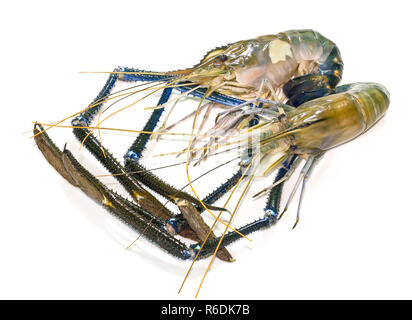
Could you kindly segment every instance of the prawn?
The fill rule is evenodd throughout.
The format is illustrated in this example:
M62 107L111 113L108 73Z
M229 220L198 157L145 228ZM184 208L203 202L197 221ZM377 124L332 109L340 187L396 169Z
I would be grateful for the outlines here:
M234 261L224 247L236 240L258 230L275 224L287 209L300 183L302 187L295 227L299 219L301 204L307 181L315 165L326 152L363 134L385 115L389 105L389 93L382 85L371 83L359 83L337 86L342 77L343 63L339 50L333 42L313 30L292 30L273 35L268 35L238 42L217 48L207 53L200 63L191 68L167 72L154 72L122 67L114 70L99 94L88 107L74 115L72 125L74 134L92 154L117 180L132 198L131 201L112 191L82 166L66 148L62 151L55 145L46 132L50 128L60 126L61 121L51 124L35 124L34 134L36 142L46 159L63 177L128 225L169 253L181 259L195 259L217 254L224 261ZM265 177L276 168L278 171L274 183L254 196L269 192L264 217L237 229L230 227L230 220L222 236L212 236L212 228L203 223L199 215L204 209L221 222L220 216L214 216L211 211L227 211L226 207L218 207L213 204L231 190L235 190L244 178L250 178L242 196L259 169ZM163 181L139 162L150 138L167 134L175 125L194 117L188 147L179 153L187 153L186 169L189 183L194 196ZM93 130L103 130L102 123L119 112L136 104L156 92L161 92L160 99L143 129L124 155L123 165L100 143ZM218 149L226 145L236 145L241 152L238 172L203 199L196 194L189 177L188 166L197 157L197 164L216 154ZM171 125L166 126L167 119L180 99L190 95L201 99L197 109ZM290 178L300 160L307 160L281 215L279 207L283 183ZM118 99L113 103L148 89L148 94L125 107L100 120L104 104L109 100ZM149 87L136 91L111 93L117 81L150 83ZM216 116L214 125L204 134L200 132L211 111L216 108L225 109ZM151 192L159 194L178 207L182 214L175 214L157 199ZM175 102L159 129L155 131L166 106ZM208 108L196 134L195 126L199 111ZM180 234L197 242L188 246L176 237ZM198 148L199 137L210 137L210 141ZM180 92L176 99L170 99L173 90ZM240 138L234 141L230 140L233 133L239 134ZM100 112L97 124L92 128L91 123Z

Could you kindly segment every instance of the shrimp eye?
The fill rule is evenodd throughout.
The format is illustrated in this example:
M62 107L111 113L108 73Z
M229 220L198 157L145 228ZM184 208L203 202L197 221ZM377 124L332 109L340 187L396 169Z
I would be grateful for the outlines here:
M228 56L223 54L224 55L220 55L219 58L219 60L222 62L224 62L228 60Z
M224 64L223 63L228 60L228 56L224 55L218 55L215 60L214 59L213 66L216 68L220 68L224 67Z

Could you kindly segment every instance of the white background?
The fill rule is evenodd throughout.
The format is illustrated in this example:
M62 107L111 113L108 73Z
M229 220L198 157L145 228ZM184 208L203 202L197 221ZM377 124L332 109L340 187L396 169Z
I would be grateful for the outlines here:
M30 138L31 121L55 121L78 111L95 97L104 83L105 75L83 75L78 71L110 71L118 65L153 70L171 70L195 65L209 49L235 41L292 29L311 28L333 40L340 48L345 65L343 82L372 81L384 84L391 93L391 105L385 118L367 134L328 153L315 172L307 190L301 224L292 232L293 215L274 228L252 235L253 242L242 241L229 248L237 260L231 264L215 261L198 296L203 299L263 299L412 298L412 231L410 145L412 113L411 90L411 9L407 1L182 1L71 1L65 4L54 1L16 1L0 6L1 44L0 75L2 98L0 253L0 298L62 298L193 299L207 264L205 260L197 264L181 294L176 294L190 263L177 261L145 241L141 241L130 251L123 250L137 235L123 227L100 207L69 185L46 163ZM244 201L244 210L254 210L253 204Z

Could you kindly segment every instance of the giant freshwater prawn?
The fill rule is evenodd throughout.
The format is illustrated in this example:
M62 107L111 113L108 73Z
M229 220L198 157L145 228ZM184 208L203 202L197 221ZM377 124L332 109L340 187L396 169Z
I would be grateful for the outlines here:
M313 30L293 30L238 42L212 50L195 67L171 72L152 72L128 68L116 68L95 100L86 109L53 124L35 123L34 135L36 143L47 160L69 183L78 188L140 234L177 258L194 260L212 256L208 269L215 256L225 261L234 261L225 246L253 232L274 225L287 210L300 185L301 189L295 227L300 218L301 205L307 181L315 166L327 151L351 140L365 132L384 116L389 105L389 93L382 85L374 83L356 83L337 86L342 77L343 63L338 49L333 42ZM127 197L116 193L81 165L67 148L62 151L53 142L47 132L52 127L71 127L77 139L107 170L127 192ZM266 195L267 199L263 214L259 219L236 228L232 227L232 220L253 181L274 175L275 179L247 201ZM135 109L154 95L160 95L157 106L145 106L152 112L142 130L113 128L104 124L115 117L120 118L128 111ZM172 152L164 152L156 158L161 162L167 154L180 155L180 160L170 165L164 164L148 169L142 164L149 147L156 145L159 141L178 137L186 144L179 148L176 143ZM115 131L132 132L138 135L126 152L123 164L112 155L102 141L101 131ZM209 193L201 197L194 182L230 163L237 168L233 174L220 184L209 187ZM181 188L157 176L154 170L179 165L185 167L186 184ZM291 177L301 161L305 163L283 209L279 210L283 184ZM194 177L193 168L204 168L219 157L224 160ZM190 96L197 99L195 109L185 109L180 105ZM117 82L131 83L144 82L117 91L113 89ZM221 235L215 235L213 231L218 224L225 226ZM228 207L240 187L240 194L232 209ZM189 124L189 132L175 132L185 124ZM62 124L68 118L73 118L70 126ZM206 217L213 217L212 223L205 223Z

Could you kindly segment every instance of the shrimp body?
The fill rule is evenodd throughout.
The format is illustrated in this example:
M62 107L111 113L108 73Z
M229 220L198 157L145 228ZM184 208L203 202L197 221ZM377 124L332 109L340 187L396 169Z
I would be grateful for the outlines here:
M273 98L273 92L277 93L279 99L286 101L297 85L300 91L302 88L335 87L342 77L343 63L338 49L334 43L317 32L312 30L292 30L272 35L261 36L254 39L244 40L210 51L197 66L179 72L188 74L187 79L194 83L209 87L220 93L246 99L256 98L256 94L260 89L262 81L267 81L273 89L272 91L268 88L264 89L267 98ZM291 78L298 78L304 76L287 87L287 91L282 92L282 88Z
M357 137L365 132L383 117L387 110L389 105L389 94L385 87L379 84L373 83L354 83L356 84L347 85L342 88L343 92L320 98L307 102L297 109L291 111L288 116L288 120L294 127L298 127L297 131L294 136L298 149L301 153L326 151L349 141Z
M331 95L312 100L288 112L284 121L276 121L260 134L261 152L267 153L272 151L307 155L323 153L355 138L367 131L384 116L389 106L389 93L385 87L376 83L355 83L338 87L336 94Z

